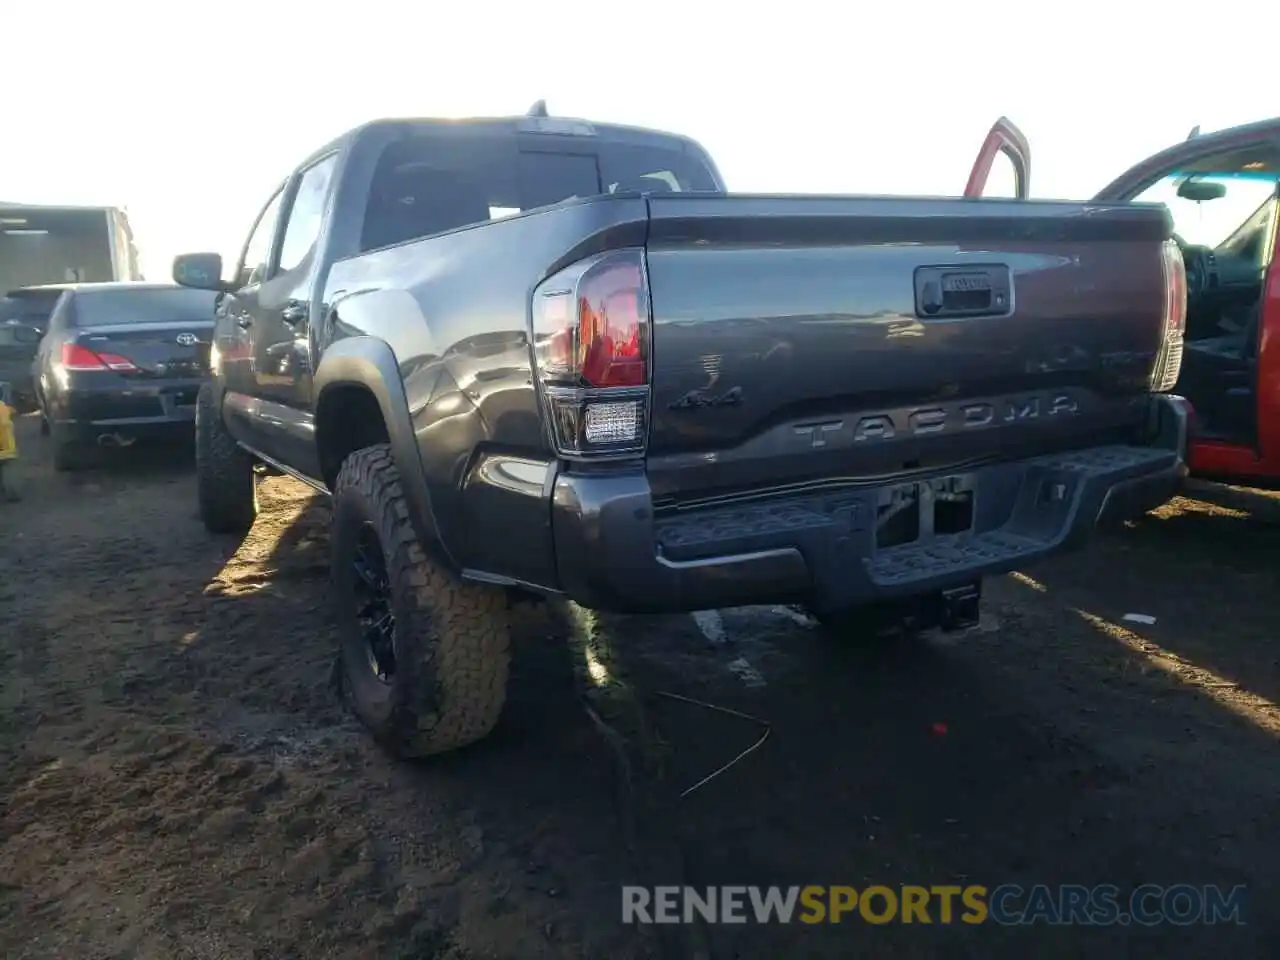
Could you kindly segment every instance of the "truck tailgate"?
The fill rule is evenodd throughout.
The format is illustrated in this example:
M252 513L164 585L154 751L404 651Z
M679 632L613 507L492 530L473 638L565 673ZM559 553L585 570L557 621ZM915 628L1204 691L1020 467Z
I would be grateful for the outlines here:
M909 198L666 196L651 198L647 255L653 324L652 405L649 436L650 474L658 496L839 477L866 478L1101 442L1139 422L1161 341L1165 296L1161 243L1172 233L1167 213L1158 206Z

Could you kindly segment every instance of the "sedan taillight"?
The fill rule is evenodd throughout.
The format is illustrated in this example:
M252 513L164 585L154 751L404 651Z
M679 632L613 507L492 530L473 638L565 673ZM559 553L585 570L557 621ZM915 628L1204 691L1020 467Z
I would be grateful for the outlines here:
M119 372L138 372L138 367L127 358L113 353L96 352L80 344L72 343L63 343L61 353L61 365L65 371L80 372L109 370Z

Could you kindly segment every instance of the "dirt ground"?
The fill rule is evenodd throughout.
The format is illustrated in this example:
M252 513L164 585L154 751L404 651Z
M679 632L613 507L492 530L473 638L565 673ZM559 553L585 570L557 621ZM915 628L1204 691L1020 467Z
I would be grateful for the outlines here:
M1207 485L1084 551L988 583L984 624L970 633L866 652L830 643L789 610L761 608L665 618L594 617L556 608L521 623L508 710L492 739L456 756L417 765L390 762L346 715L333 693L324 504L289 479L265 481L262 517L244 542L206 536L196 517L189 451L135 452L73 478L55 474L29 417L20 423L22 503L0 506L0 947L4 958L461 958L835 957L1276 957L1280 778L1276 594L1280 501L1268 494ZM622 882L690 884L1077 883L1247 884L1250 906L1245 927L1082 928L913 925L623 927ZM681 794L760 738L758 724L677 699L683 697L749 714L771 725L765 745L683 798ZM1133 612L1155 616L1154 626L1123 622Z

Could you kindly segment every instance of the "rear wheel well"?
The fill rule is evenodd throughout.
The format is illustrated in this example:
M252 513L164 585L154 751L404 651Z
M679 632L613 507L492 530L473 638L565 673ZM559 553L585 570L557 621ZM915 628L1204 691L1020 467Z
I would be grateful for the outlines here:
M316 413L316 441L322 477L328 489L332 491L343 462L353 451L391 440L379 405L371 390L359 384L341 384L327 387L320 398Z

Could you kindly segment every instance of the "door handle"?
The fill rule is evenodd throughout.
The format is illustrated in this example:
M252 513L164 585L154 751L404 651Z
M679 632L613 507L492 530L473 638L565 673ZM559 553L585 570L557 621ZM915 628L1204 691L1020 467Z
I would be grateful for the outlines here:
M307 319L309 312L309 308L306 304L299 301L290 300L283 308L281 312L281 318L286 325L293 327L303 322Z

